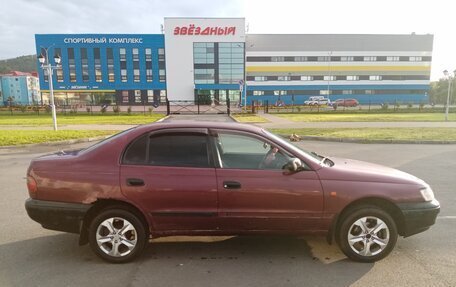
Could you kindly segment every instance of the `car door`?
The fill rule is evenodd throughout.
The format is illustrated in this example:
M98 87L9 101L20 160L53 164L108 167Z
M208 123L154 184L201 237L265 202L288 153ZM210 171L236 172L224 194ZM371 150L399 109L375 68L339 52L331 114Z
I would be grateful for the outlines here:
M154 230L159 231L202 230L216 230L217 200L217 191L215 170L210 150L207 129L175 129L146 134L136 140L127 148L122 162L120 179L122 191L127 197L145 210L152 221Z
M307 231L316 229L322 216L323 208L323 193L319 179L315 171L307 170L287 175L281 167L293 156L272 142L260 136L247 133L224 130L217 130L212 133L218 165L216 172L219 195L219 227L223 230L239 231L268 230L274 231L281 230ZM269 166L264 164L274 147L278 150L275 162Z

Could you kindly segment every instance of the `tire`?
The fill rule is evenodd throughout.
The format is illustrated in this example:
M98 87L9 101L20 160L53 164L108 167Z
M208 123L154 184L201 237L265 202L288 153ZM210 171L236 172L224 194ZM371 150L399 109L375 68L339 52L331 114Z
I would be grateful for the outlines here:
M343 253L349 258L355 261L369 263L380 260L387 256L393 249L396 243L398 235L396 225L392 217L385 211L375 206L362 205L351 210L342 217L338 230L338 243Z
M145 225L134 213L121 208L112 208L101 211L91 222L89 229L89 242L93 252L106 261L113 263L125 263L130 261L140 255L145 246L148 241L148 234Z

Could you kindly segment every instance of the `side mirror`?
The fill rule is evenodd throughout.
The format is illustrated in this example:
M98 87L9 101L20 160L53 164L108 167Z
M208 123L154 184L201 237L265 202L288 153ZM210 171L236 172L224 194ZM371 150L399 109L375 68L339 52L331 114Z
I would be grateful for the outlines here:
M296 158L292 158L283 166L283 170L284 170L286 174L289 174L297 172L301 170L302 170L302 163L300 159Z

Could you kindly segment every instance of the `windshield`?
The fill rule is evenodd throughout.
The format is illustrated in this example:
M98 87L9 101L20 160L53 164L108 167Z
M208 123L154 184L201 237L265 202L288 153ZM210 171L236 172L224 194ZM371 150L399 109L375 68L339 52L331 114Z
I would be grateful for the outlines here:
M301 147L295 145L272 133L268 131L264 130L263 131L263 132L276 141L285 146L294 152L303 154L315 160L315 162L320 163L323 158L323 157L313 152L310 152L301 148Z

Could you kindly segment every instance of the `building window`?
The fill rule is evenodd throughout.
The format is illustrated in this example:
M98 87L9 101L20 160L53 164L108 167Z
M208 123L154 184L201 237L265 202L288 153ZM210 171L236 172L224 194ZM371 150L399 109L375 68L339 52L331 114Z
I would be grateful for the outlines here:
M47 82L49 81L49 74L47 69L44 69L43 72L44 77L44 81ZM12 84L11 86L13 86Z
M375 94L374 90L365 90L365 94Z
M135 103L140 103L142 102L141 97L141 92L140 90L136 90L134 91L135 99Z
M287 95L287 91L281 90L277 90L273 92L275 96L283 95Z
M349 95L353 94L353 90L342 90L342 94L345 95Z
M354 61L354 57L352 56L341 56L340 59L341 57L340 61L345 62L350 62Z
M94 62L95 74L95 78L96 82L102 82L102 78L101 61L100 48L94 48L93 53L94 51Z
M409 61L414 62L420 62L422 61L422 57L418 56L411 56L410 58L409 56Z
M70 82L76 82L76 72L75 61L75 57L74 48L69 48L67 49L68 57L68 63L70 79Z
M335 81L336 80L336 76L324 76L324 81Z
M372 81L378 81L382 80L382 76L377 76L379 75L375 76L369 76L369 80Z
M129 103L129 95L128 91L122 91L122 103Z
M133 65L133 78L134 82L140 82L140 77L139 60L139 50L138 48L134 48L132 49Z
M82 75L82 79L84 82L88 82L89 80L89 76L88 61L87 48L82 48L80 49L81 57L81 63Z
M194 72L194 78L195 84L214 84L215 82L215 70L213 69L195 69Z
M279 81L290 81L291 79L291 77L289 76L278 76L277 79Z
M318 62L328 62L330 61L330 57L328 56L318 56L317 59Z
M63 74L63 70L61 66L57 69L56 70L56 74L57 82L62 82L64 81ZM55 53L54 57L61 57L61 48L55 48Z
M271 62L284 62L284 60L285 60L283 56L274 56L272 57L271 58Z
M165 54L165 50L164 48L160 48L158 49L159 73L159 82L165 82L166 80L166 73Z
M215 56L215 52L214 43L194 43L193 54L194 60L194 64L214 64L215 60L214 58Z
M386 61L392 62L396 62L400 60L399 56L387 56Z
M147 82L151 82L153 81L152 58L152 50L151 48L147 48L145 49L146 73L146 80Z
M264 91L260 91L254 90L253 93L254 96L260 96L264 95Z
M266 77L264 76L255 76L254 79L254 81L266 81Z
M244 79L244 43L232 42L234 43L217 43L218 49L218 63L219 61L218 70L218 83L223 84L236 84L240 81Z
M127 72L126 53L126 49L124 48L120 48L119 51L120 67L121 77L121 81L123 82L127 82L128 78Z
M154 91L152 90L147 90L147 102L149 103L153 103L154 101Z
M301 81L312 81L313 80L313 76L301 76Z
M376 56L364 56L363 60L366 62L372 62L377 61Z
M296 56L295 58L295 62L307 62L307 60L308 60L306 56Z
M359 80L359 76L356 76L350 75L348 76L347 77L347 81L358 81Z
M167 90L160 90L160 102L162 103L166 103L167 98L166 91Z
M114 63L113 52L112 48L107 48L106 54L107 58L107 63L108 77L108 81L110 82L114 82L115 80L114 67Z
M320 95L329 95L331 91L330 91L326 89L327 90L320 90Z

